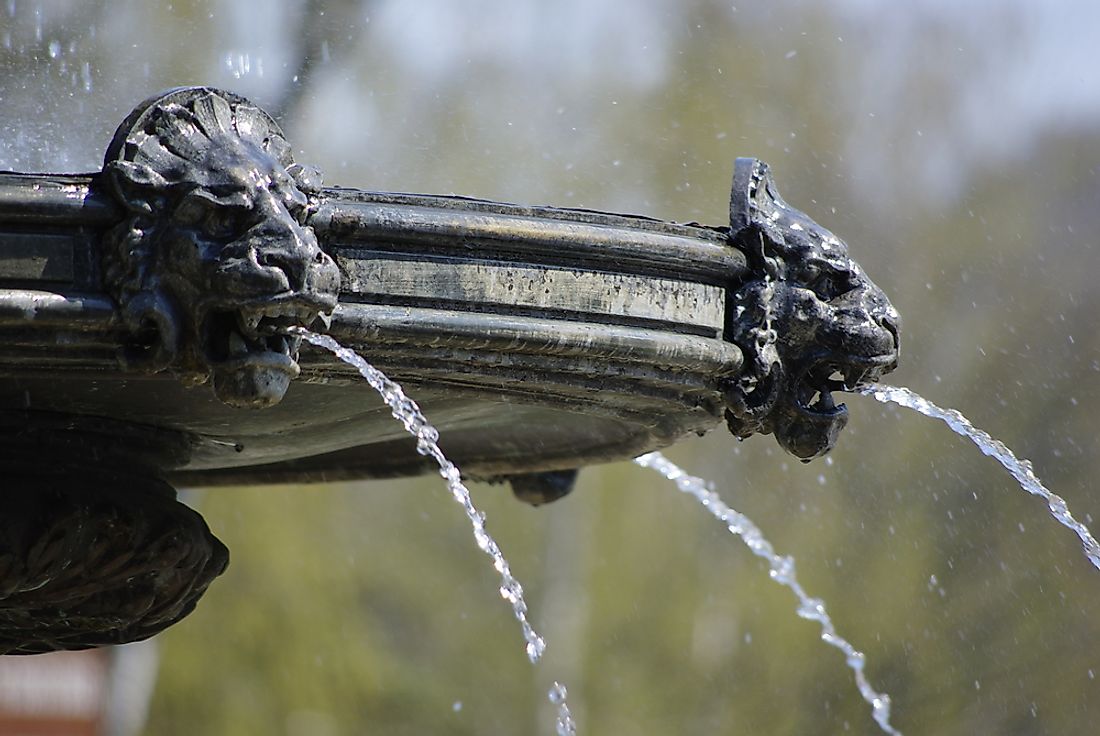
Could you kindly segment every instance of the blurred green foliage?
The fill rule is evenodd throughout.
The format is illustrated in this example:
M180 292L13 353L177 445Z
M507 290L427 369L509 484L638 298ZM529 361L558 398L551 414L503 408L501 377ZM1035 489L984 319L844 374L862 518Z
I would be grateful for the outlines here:
M74 33L100 70L95 95L68 94L93 112L79 150L100 150L112 127L142 96L172 84L207 82L233 87L280 111L303 160L322 165L330 183L381 189L456 192L505 200L592 207L723 224L732 159L747 154L768 160L787 199L841 236L903 314L903 362L893 380L957 408L1034 462L1039 473L1086 522L1100 516L1100 498L1091 485L1098 471L1100 255L1100 125L1095 113L1040 116L1046 83L1020 74L1030 56L1027 4L982 5L966 23L931 2L873 10L869 3L785 0L741 8L705 1L557 4L533 2L455 10L443 3L303 3L300 23L270 31L298 44L262 77L232 74L250 41L220 36L226 5L197 2L131 8L154 33L136 51L147 63L135 79L116 20L97 2L82 10L100 40ZM162 664L148 734L550 734L554 723L545 694L553 679L565 681L583 734L821 734L878 732L838 653L819 642L817 626L795 617L793 596L769 581L765 566L691 501L655 475L627 464L586 469L574 495L542 509L523 507L502 487L474 486L474 497L529 595L533 622L549 641L546 660L532 669L494 573L473 542L466 521L436 478L330 486L217 490L199 498L201 510L232 551L232 564L191 617L161 637ZM725 500L754 519L780 552L795 555L804 588L825 600L840 632L866 653L871 683L894 698L894 724L909 734L1067 734L1092 732L1100 716L1100 575L1085 562L1075 540L974 448L928 420L852 396L850 425L831 459L802 466L763 437L738 445L722 431L681 443L668 454L696 474L714 478ZM36 67L9 47L3 95L68 85L55 66ZM1051 16L1079 46L1086 4L1061 2ZM1097 81L1095 71L1070 66L1067 89ZM79 26L68 12L57 33Z

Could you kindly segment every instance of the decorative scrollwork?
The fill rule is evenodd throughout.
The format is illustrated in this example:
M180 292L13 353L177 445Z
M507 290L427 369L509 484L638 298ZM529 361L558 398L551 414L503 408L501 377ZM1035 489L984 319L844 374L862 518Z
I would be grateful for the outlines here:
M161 481L90 467L51 471L36 468L7 474L0 500L0 654L29 654L131 642L150 637L189 614L212 580L223 572L228 561L228 550L213 536L201 516L174 499L174 491Z
M294 163L290 147L276 123L265 113L235 94L202 87L178 89L145 102L121 125L107 152L103 175L107 185L126 210L126 218L105 235L102 252L102 281L117 303L131 339L121 358L127 367L153 372L170 369L192 384L211 381L220 400L233 406L262 407L278 403L299 371L297 355L300 340L283 334L286 326L307 326L330 315L336 304L340 275L334 261L320 248L309 221L321 195L318 171Z
M742 439L756 433L772 433L785 449L805 461L823 455L833 447L848 418L845 405L835 403L831 393L874 381L897 366L899 316L883 292L867 277L839 238L781 199L766 164L755 159L737 159L731 203L731 242L745 253L755 276L732 288L727 318L728 337L742 349L746 359L742 374L727 387L727 421L731 432Z

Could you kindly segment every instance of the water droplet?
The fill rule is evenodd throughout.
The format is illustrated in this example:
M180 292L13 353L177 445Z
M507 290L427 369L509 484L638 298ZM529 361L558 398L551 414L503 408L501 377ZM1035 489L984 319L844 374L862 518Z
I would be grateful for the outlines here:
M536 636L528 641L525 648L526 653L529 659L532 663L536 663L542 656L545 650L545 641L540 637Z
M550 702L556 705L564 702L567 696L567 691L565 687L557 682L554 683L550 690L548 695Z
M572 718L570 710L566 701L567 693L565 686L560 683L555 681L549 691L548 696L549 701L556 706L558 710L556 722L556 733L560 736L575 736L576 732L576 726Z
M48 52L51 59L55 59L59 56L61 48L61 43L57 40L51 40L48 46Z
M787 584L790 580L794 573L794 561L792 557L787 556L779 557L772 560L772 567L770 571L770 575L773 579L782 584Z
M825 615L825 610L823 602L819 599L810 598L802 602L797 610L797 615L803 618L813 620L822 620Z

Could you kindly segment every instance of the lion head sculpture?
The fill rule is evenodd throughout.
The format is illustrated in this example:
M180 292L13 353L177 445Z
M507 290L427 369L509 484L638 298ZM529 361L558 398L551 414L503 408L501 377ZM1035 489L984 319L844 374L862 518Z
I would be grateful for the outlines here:
M829 452L847 421L847 407L834 401L832 393L875 381L897 366L899 316L885 295L849 256L844 242L780 198L767 166L756 159L738 159L735 169L731 213L731 241L747 255L754 276L735 287L728 316L728 337L740 346L746 358L743 374L727 388L727 423L737 437L772 432L785 450L806 461Z
M294 163L292 153L279 127L268 115L237 95L208 88L186 88L169 92L140 105L119 128L107 152L103 175L107 185L126 210L126 218L105 236L102 257L103 280L119 306L130 339L122 357L126 366L152 372L171 369L189 383L212 383L217 397L227 405L264 408L280 401L299 370L297 359L300 338L286 335L286 328L327 320L336 306L340 276L334 261L321 249L309 222L321 190L318 172Z

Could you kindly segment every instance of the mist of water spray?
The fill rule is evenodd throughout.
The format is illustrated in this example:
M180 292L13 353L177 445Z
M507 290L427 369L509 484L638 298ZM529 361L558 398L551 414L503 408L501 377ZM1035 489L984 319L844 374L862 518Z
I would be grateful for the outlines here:
M752 553L762 558L768 563L770 577L793 592L798 600L797 616L820 623L822 641L842 651L845 656L848 667L853 671L857 687L864 700L871 706L873 718L884 732L896 736L902 736L890 723L891 700L889 696L873 689L865 675L865 655L837 633L822 600L808 596L795 576L795 564L792 557L779 555L752 521L723 502L704 479L690 475L657 451L637 457L634 462L640 466L653 469L675 484L679 490L692 496L747 545Z
M1086 556L1094 566L1100 569L1100 546L1087 527L1072 516L1064 499L1048 490L1035 474L1029 461L1020 459L1000 441L975 426L957 410L943 409L907 388L884 385L876 385L859 388L859 393L870 396L883 403L894 403L914 410L928 417L941 420L956 433L969 439L979 448L982 453L995 459L1007 470L1025 491L1040 497L1045 501L1052 516L1059 522L1074 532L1080 539Z
M462 481L460 471L444 454L438 445L439 433L424 415L415 401L406 396L401 386L392 380L354 351L341 345L330 337L299 328L291 328L287 331L302 338L311 344L331 352L338 358L356 369L388 406L393 416L416 441L417 452L436 461L439 471L454 499L463 509L471 525L477 546L491 558L493 566L502 579L499 591L502 598L511 605L514 616L520 625L525 642L525 652L533 665L539 661L546 648L545 640L534 629L528 619L528 609L520 582L512 575L509 565L497 543L485 528L485 515L474 506L469 490ZM573 736L577 731L566 700L566 687L555 681L546 696L557 709L557 733L561 736Z

